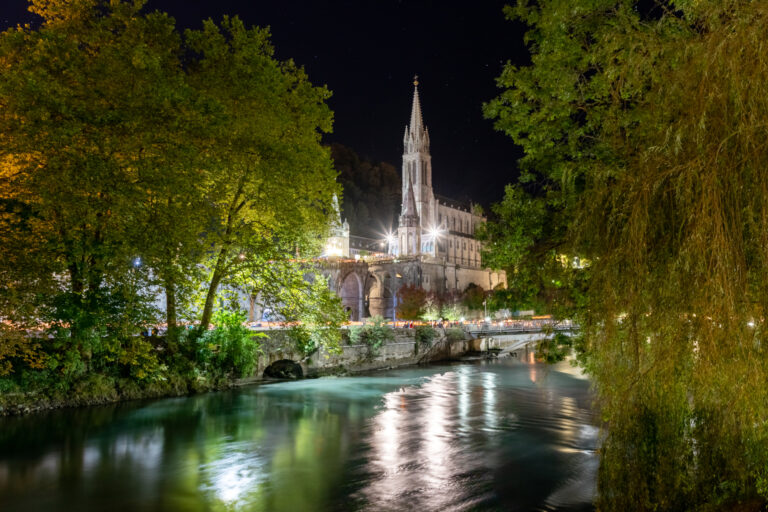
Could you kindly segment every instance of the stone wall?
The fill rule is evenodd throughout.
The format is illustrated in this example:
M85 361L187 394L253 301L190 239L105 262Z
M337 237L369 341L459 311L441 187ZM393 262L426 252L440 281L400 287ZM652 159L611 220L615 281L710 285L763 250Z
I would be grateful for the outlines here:
M343 373L351 373L434 361L457 359L471 352L485 351L491 348L499 348L506 351L515 350L542 338L542 333L513 334L474 339L467 335L464 340L447 341L442 331L438 329L439 335L430 346L415 342L415 329L396 329L394 342L383 344L374 355L368 345L358 344L352 345L342 343L342 352L338 354L330 354L322 350L308 356L297 351L293 342L284 330L263 331L268 337L261 340L263 353L260 357L257 368L253 376L239 382L243 384L262 380L264 371L270 365L281 360L290 360L300 364L305 375L310 377Z

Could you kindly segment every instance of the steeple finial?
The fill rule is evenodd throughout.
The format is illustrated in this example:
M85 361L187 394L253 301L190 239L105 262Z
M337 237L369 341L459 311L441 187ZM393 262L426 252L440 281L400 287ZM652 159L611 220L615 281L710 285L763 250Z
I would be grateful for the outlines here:
M417 87L419 84L418 77L417 73L414 77L413 85Z

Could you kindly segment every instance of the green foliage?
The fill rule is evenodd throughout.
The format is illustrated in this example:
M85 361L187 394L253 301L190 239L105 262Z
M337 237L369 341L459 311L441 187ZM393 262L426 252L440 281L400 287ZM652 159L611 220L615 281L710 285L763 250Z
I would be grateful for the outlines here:
M561 332L557 332L550 338L546 338L539 341L536 346L536 354L543 357L547 363L552 364L559 362L563 360L570 355L573 347L573 342L569 336Z
M766 154L761 148L768 111L768 66L760 53L768 41L766 4L738 0L636 4L605 1L548 0L506 8L507 15L525 22L532 55L529 67L506 66L498 82L502 94L484 107L487 115L524 150L522 183L507 190L507 199L497 208L498 224L488 226L488 259L508 270L508 280L522 302L547 304L550 311L575 318L582 328L581 358L593 379L605 432L599 475L598 510L714 510L757 499L768 457L768 375L764 320L768 307L768 260L764 235L768 232ZM548 353L558 359L558 341Z
M434 293L428 293L425 302L423 309L423 312L420 318L421 319L428 322L433 322L441 320L441 304L438 296Z
M286 314L307 324L313 345L338 350L338 328L345 319L337 299L303 276L309 270L296 262L296 255L314 256L328 228L333 194L339 192L329 150L320 144L320 136L331 129L332 114L325 102L331 92L312 85L303 70L290 61L276 61L268 29L246 26L236 17L204 22L201 29L180 33L169 15L143 11L145 2L94 0L71 2L34 0L31 10L43 17L42 23L11 29L0 34L0 237L0 310L7 322L0 333L0 372L25 390L64 395L80 384L88 394L104 387L81 384L97 373L112 383L134 381L136 386L119 386L133 396L165 389L206 389L229 376L249 375L257 345L241 326L242 319L212 314L242 290L265 301L285 304ZM143 292L160 288L165 293L168 340L147 339L138 335L160 320L153 300ZM197 336L180 330L178 320L201 324ZM40 332L40 323L50 326L49 333ZM27 329L39 337L25 337Z
M451 342L461 341L465 339L465 334L463 329L457 327L453 327L445 330L446 339Z
M417 343L431 344L433 340L437 337L438 333L435 329L429 326L423 325L417 325L414 330L414 336Z
M486 292L480 287L471 282L464 291L462 299L462 303L465 308L470 311L484 311L484 303L486 299Z
M457 304L447 304L449 305L444 305L441 311L442 318L450 322L455 322L460 320L464 316L464 312L462 308Z
M199 356L216 373L230 374L239 378L251 376L258 362L258 358L262 351L256 337L266 337L265 333L252 333L244 324L247 315L240 311L219 310L214 313L213 319L215 328L204 333L196 340Z
M29 368L40 369L45 368L45 353L42 352L39 340L28 337L26 332L21 330L15 326L2 323L0 323L0 377L7 375L13 372L15 366L23 365Z
M278 263L274 261L267 274L256 276L252 275L244 277L244 282L253 289L261 291L266 300L264 304L270 307L284 317L286 321L295 324L291 329L292 337L306 356L321 348L330 353L340 353L341 326L348 321L348 315L343 309L340 297L330 290L327 280L310 266L291 262Z
M368 345L371 355L376 355L383 344L393 341L395 338L394 330L388 325L385 318L378 316L373 316L365 321L364 325L350 327L349 332L350 342L354 344L362 343Z
M294 324L289 327L287 331L288 336L294 343L298 351L305 356L308 356L312 354L317 350L317 346L312 338L312 334L308 328L302 324Z

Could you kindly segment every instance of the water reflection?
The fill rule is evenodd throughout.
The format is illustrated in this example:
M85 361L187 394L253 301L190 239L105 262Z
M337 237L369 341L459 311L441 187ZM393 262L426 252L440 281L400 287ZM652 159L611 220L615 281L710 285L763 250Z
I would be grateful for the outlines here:
M295 382L243 389L232 392L84 410L59 411L50 415L0 420L0 510L174 510L195 511L242 510L254 511L377 510L589 509L594 490L596 429L592 425L587 381L568 375L566 367L545 368L528 357L494 363L403 369L356 377Z

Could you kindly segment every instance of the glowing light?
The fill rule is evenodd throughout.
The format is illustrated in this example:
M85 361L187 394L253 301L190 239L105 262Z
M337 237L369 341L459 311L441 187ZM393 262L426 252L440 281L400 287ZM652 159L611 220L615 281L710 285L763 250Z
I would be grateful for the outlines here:
M324 255L327 257L340 257L342 254L342 248L337 245L333 243L328 243L325 248Z
M139 267L142 265L142 261L140 257L138 257L133 260L133 266L138 268Z
M437 227L433 226L428 229L427 233L428 237L434 240L443 235L443 231Z

